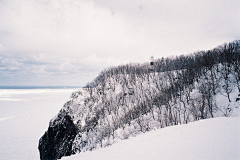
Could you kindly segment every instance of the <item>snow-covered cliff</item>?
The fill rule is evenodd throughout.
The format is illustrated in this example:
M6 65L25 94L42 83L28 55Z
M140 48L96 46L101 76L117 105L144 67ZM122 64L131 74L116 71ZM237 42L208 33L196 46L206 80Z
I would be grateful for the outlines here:
M94 150L103 147L108 146L120 140L124 139L155 129L173 125L184 124L197 120L222 116L234 116L236 110L239 106L239 69L240 60L239 49L239 41L223 45L213 50L198 53L187 56L180 56L173 59L159 59L155 65L155 72L150 72L147 64L131 64L110 68L100 73L98 77L84 88L76 92L72 93L71 100L67 102L57 115L50 122L48 130L40 140L39 147L41 159L56 159L73 154L90 150Z

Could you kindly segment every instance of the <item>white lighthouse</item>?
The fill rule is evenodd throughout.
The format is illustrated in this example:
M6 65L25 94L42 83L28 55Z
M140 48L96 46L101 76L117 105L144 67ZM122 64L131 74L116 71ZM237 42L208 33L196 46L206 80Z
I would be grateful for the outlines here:
M150 72L154 72L155 70L154 64L155 66L154 62L154 58L155 57L151 56L150 61Z

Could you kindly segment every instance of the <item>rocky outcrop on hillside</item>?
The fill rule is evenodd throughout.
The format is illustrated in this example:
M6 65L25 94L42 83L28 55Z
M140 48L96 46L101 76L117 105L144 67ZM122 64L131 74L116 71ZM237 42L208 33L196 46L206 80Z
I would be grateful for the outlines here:
M64 156L69 156L73 154L72 147L73 141L78 132L78 129L74 124L70 116L63 112L60 112L56 118L51 122L48 129L39 141L39 145L40 159L43 160L52 160L59 159Z
M149 71L149 64L129 64L110 68L101 72L98 77L86 85L86 87L76 92L72 93L71 100L67 102L56 117L51 120L48 130L39 141L40 158L43 160L53 160L76 153L92 150L110 145L117 141L149 131L153 129L161 128L173 125L183 124L202 119L211 118L219 116L231 116L239 106L237 99L240 91L239 81L240 69L240 41L234 41L234 42L220 46L212 50L204 51L185 56L179 56L175 58L163 58L155 61L154 71Z

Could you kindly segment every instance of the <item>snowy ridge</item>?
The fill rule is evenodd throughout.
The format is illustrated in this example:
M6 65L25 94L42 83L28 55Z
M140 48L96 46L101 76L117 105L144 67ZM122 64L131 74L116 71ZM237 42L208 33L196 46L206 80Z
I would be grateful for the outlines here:
M205 52L202 51L194 55L176 57L175 59L160 59L155 62L155 72L150 72L148 64L131 64L110 68L100 73L93 82L87 84L85 88L76 92L72 93L71 100L66 103L57 116L50 121L50 129L56 132L51 134L53 139L55 134L59 136L59 133L67 133L74 137L69 145L66 141L63 134L62 140L67 147L66 153L62 152L65 148L60 145L62 155L58 155L57 157L88 151L94 150L108 146L121 140L130 138L143 133L160 128L187 123L204 119L223 116L227 117L232 116L239 116L240 88L239 83L240 67L240 42L236 41ZM75 137L75 132L68 133L62 125L66 123L74 125L73 128L77 128L77 133ZM43 143L48 141L41 138L41 145L49 146ZM62 128L63 130L58 132L57 128ZM53 147L57 153L58 148ZM48 153L53 152L47 148ZM65 117L70 117L66 122ZM48 131L44 137L48 137ZM41 150L42 154L46 151Z
M141 83L137 83L133 85L126 86L129 82L120 84L116 82L116 92L113 91L113 86L107 85L104 95L101 94L100 87L90 88L74 93L73 94L73 99L67 103L64 107L72 117L76 124L81 130L75 139L74 149L78 152L90 150L107 146L117 141L138 135L142 132L146 132L158 128L162 128L168 126L192 122L196 120L220 116L227 116L238 115L237 110L239 106L239 103L235 101L239 93L237 87L234 83L229 83L232 87L230 95L231 101L230 103L222 87L216 88L216 95L207 100L207 97L202 98L201 87L207 83L204 75L198 78L198 82L185 86L185 90L178 91L178 96L172 95L170 96L175 96L165 100L165 94L161 95L163 90L157 90L158 84L152 82L154 81L164 83L160 85L167 87L165 88L171 87L169 82L162 79L162 77L166 77L170 74L172 76L176 76L176 71L159 73L149 74L146 80L140 80L138 76L136 82L141 81ZM225 84L219 72L216 76L219 83ZM105 80L107 84L113 84L113 82L108 82L114 80L114 75L109 79ZM209 107L211 104L213 106L211 114ZM125 75L121 75L122 77L118 77L119 81ZM156 99L161 99L161 102L157 101L153 101ZM162 103L164 100L167 102ZM92 95L88 94L92 92Z

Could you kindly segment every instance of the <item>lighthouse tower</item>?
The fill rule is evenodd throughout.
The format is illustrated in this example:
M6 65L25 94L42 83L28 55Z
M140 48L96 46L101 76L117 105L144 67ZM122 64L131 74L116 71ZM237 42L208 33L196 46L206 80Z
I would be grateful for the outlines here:
M155 71L154 62L154 58L155 57L151 56L150 61L150 72L154 72Z

